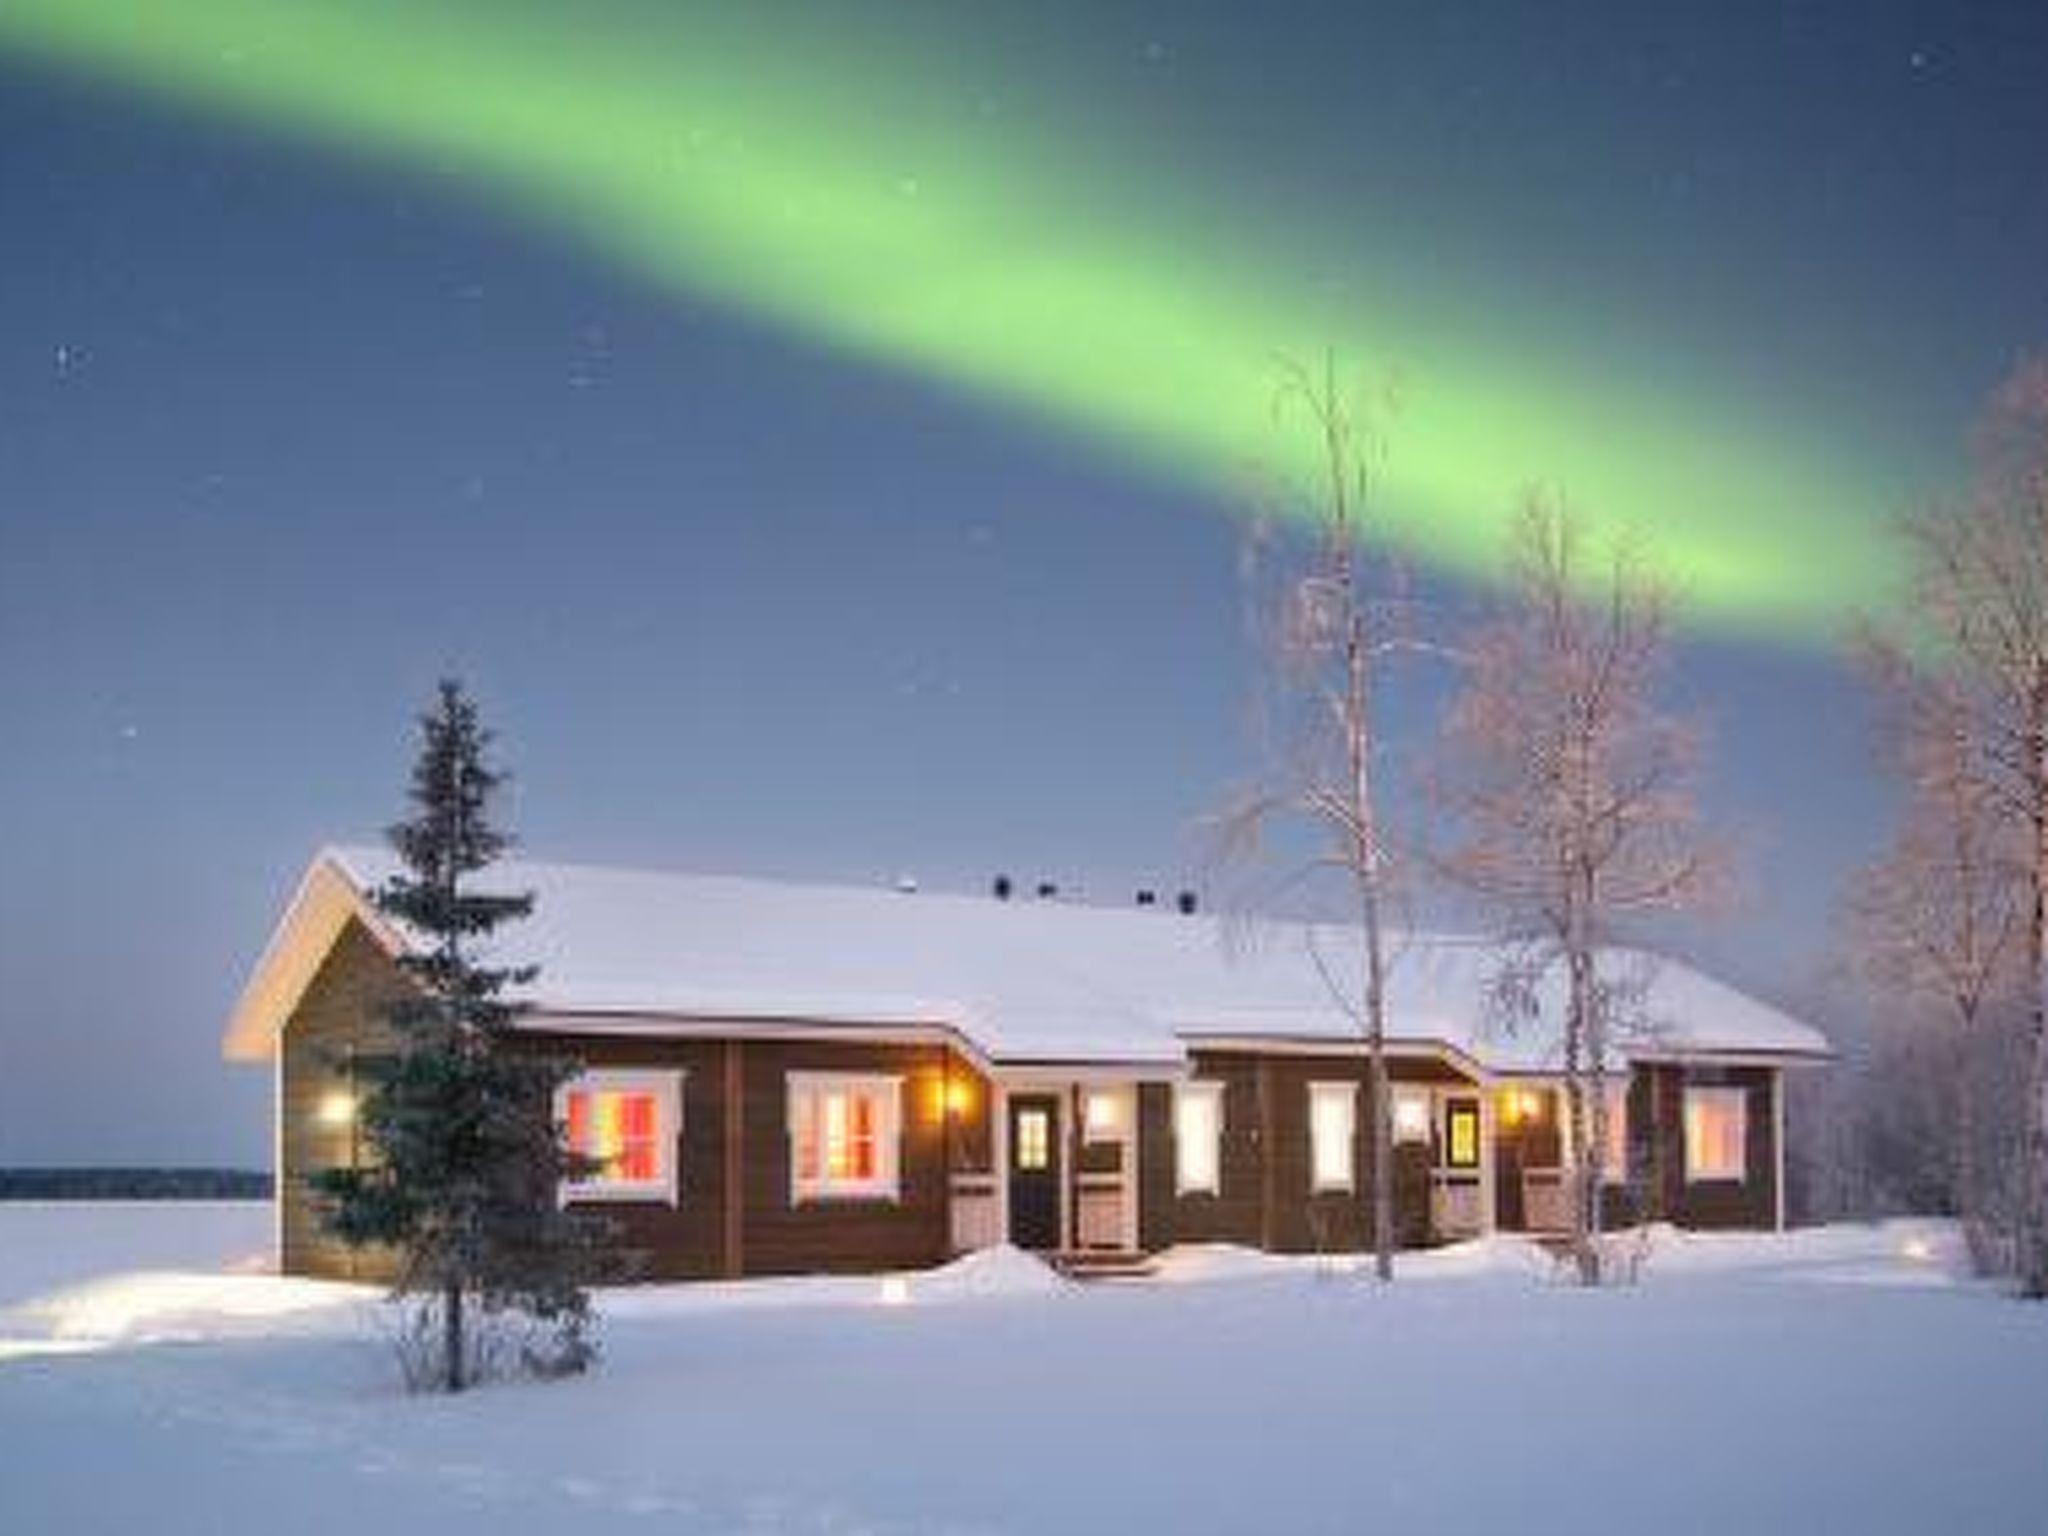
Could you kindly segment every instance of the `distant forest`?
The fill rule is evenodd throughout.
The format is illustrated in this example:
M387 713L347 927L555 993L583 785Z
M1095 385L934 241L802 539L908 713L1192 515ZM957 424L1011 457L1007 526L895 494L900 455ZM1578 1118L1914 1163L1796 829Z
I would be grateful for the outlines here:
M269 1199L273 1188L269 1173L245 1169L166 1167L39 1167L35 1168L0 1168L0 1200L180 1200Z

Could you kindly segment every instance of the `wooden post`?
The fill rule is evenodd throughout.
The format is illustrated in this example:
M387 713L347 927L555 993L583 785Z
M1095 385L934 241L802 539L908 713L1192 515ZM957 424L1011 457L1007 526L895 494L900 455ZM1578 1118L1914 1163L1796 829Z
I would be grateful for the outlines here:
M745 1272L744 1233L745 1169L744 1074L743 1041L734 1038L726 1042L723 1065L724 1133L722 1192L722 1271L727 1278L741 1278Z
M1261 1055L1257 1067L1257 1088L1258 1110L1257 1139L1260 1167L1260 1246L1267 1251L1275 1251L1277 1240L1277 1175L1276 1158L1278 1139L1274 1132L1276 1097L1271 1058Z

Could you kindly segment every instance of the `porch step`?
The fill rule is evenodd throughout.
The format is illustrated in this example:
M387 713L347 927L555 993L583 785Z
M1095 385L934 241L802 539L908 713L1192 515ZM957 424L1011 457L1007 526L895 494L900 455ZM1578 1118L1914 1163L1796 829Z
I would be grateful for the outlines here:
M1056 1271L1069 1279L1084 1281L1145 1278L1157 1273L1157 1261L1150 1255L1136 1251L1099 1249L1046 1251L1040 1256Z

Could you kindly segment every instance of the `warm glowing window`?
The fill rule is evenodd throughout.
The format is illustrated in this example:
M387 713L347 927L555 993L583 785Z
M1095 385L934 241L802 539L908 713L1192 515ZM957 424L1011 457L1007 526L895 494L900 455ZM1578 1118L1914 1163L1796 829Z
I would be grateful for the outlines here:
M1479 1165L1479 1128L1480 1116L1478 1103L1467 1100L1452 1102L1447 1111L1447 1134L1446 1165L1452 1168L1468 1169Z
M1603 1177L1610 1182L1625 1182L1628 1176L1628 1082L1624 1079L1605 1081L1606 1116L1603 1152Z
M1309 1109L1312 1187L1315 1191L1350 1191L1354 1186L1354 1164L1356 1089L1352 1083L1318 1082L1309 1084Z
M1084 1122L1088 1138L1092 1141L1106 1141L1116 1139L1122 1119L1121 1103L1117 1095L1109 1091L1095 1091L1087 1094L1085 1099Z
M1178 1193L1218 1193L1220 1189L1220 1148L1223 1113L1222 1084L1214 1082L1188 1082L1177 1085L1175 1112L1176 1182Z
M570 1181L565 1192L571 1198L657 1199L675 1203L677 1197L676 1148L680 1130L680 1073L668 1071L600 1071L580 1075L557 1092L557 1111L569 1149L598 1163L588 1176Z
M1428 1142L1431 1132L1431 1101L1428 1089L1396 1088L1392 1100L1392 1129L1396 1142Z
M901 1086L897 1078L817 1073L789 1075L788 1121L792 1146L792 1195L798 1201L839 1198L896 1198L898 1193L898 1152Z
M1731 1087L1688 1087L1684 1096L1684 1122L1687 1177L1692 1180L1740 1180L1746 1177L1747 1101L1745 1090Z
M1015 1168L1024 1171L1043 1171L1050 1166L1050 1114L1044 1109L1019 1109L1016 1124L1017 1130L1015 1156Z

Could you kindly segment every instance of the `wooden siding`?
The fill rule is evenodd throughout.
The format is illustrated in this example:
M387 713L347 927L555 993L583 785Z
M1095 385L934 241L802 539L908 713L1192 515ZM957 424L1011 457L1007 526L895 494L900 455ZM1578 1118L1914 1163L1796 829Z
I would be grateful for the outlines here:
M1286 1252L1351 1252L1370 1246L1372 1185L1371 1108L1368 1065L1360 1056L1196 1050L1191 1077L1223 1084L1223 1128L1218 1193L1176 1193L1172 1087L1145 1084L1139 1097L1139 1242L1152 1251L1180 1242L1228 1242ZM1311 1082L1349 1082L1357 1085L1352 1191L1313 1192L1308 1105ZM1427 1160L1417 1149L1397 1149L1394 1173L1397 1236L1410 1245L1431 1240ZM1459 1084L1468 1080L1447 1064L1426 1058L1390 1061L1394 1083Z
M386 1280L392 1273L392 1256L382 1251L352 1249L323 1231L317 1198L306 1185L311 1173L351 1165L361 1157L360 1132L352 1117L339 1122L323 1117L322 1108L335 1095L354 1095L356 1087L347 1066L348 1057L382 1049L390 1040L380 1010L406 984L393 963L360 922L351 922L338 937L281 1034L278 1107L280 1164L277 1174L281 1266L285 1273L343 1279Z
M1773 1108L1774 1081L1780 1069L1766 1066L1719 1067L1692 1064L1638 1067L1630 1092L1631 1186L1639 1195L1617 1197L1615 1215L1624 1220L1635 1214L1630 1207L1639 1199L1644 1217L1696 1228L1769 1228L1775 1224L1777 1204L1777 1154ZM1740 1180L1691 1182L1686 1174L1683 1105L1687 1086L1741 1087L1746 1093L1746 1176Z

